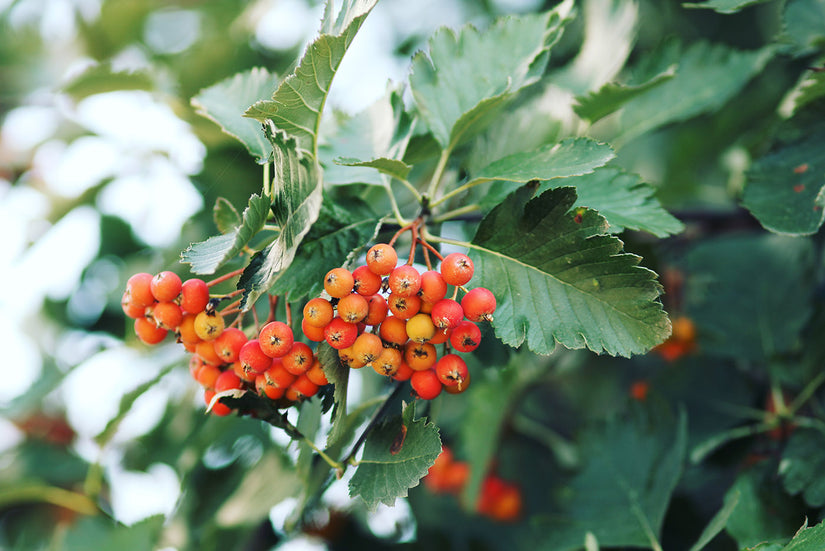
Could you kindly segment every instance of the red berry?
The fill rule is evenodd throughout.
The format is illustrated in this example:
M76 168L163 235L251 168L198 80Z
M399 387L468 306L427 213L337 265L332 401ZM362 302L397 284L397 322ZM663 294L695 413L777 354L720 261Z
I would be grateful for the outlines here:
M243 346L248 340L246 335L242 330L232 327L224 330L219 337L212 341L215 352L221 358L224 363L232 363L238 360L240 351Z
M129 292L128 291L124 291L121 302L122 309L125 315L133 319L144 317L146 310L146 306L133 301Z
M414 372L405 361L402 360L398 368L398 369L392 377L395 381L404 381L409 380Z
M415 267L405 264L394 269L390 274L388 280L388 285L392 294L403 297L409 297L417 294L421 286L421 275Z
M246 342L240 349L238 359L241 363L245 371L250 371L256 373L261 373L267 370L272 364L272 358L263 351L260 341L257 339L253 339Z
M442 299L435 304L431 313L432 320L436 327L441 330L447 330L455 327L464 319L464 311L459 303L451 299Z
M267 355L272 358L282 357L291 349L294 342L294 336L291 327L284 323L279 321L272 321L263 326L260 331L259 338L261 350Z
M211 411L214 415L219 416L224 416L229 415L232 411L232 409L219 401L216 401L212 407ZM214 390L206 390L204 393L204 400L207 406L211 403L216 393Z
M270 368L264 373L270 385L284 390L290 386L298 376L286 370L280 360L275 360Z
M128 279L125 292L129 295L129 301L134 304L144 307L150 306L156 301L151 291L151 284L153 277L150 273L138 273L133 275Z
M370 296L378 293L382 285L382 277L371 271L367 265L358 266L353 272L354 284L353 290L363 296Z
M220 374L215 383L215 390L217 394L224 391L243 388L243 382L233 371L227 370Z
M440 272L430 270L421 274L421 281L420 296L424 302L435 303L444 298L448 288L447 284Z
M156 300L160 302L167 302L175 300L181 292L182 284L180 277L172 271L162 271L154 276L151 281L150 286L151 291Z
M435 367L435 371L440 382L445 386L461 386L463 383L468 373L467 365L461 357L455 354L447 354L438 360Z
M481 336L481 332L477 325L470 321L464 320L450 332L450 344L456 351L464 353L474 351L480 344Z
M295 380L289 388L300 395L297 399L307 398L313 396L318 392L319 386L311 381L305 373L304 373Z
M496 299L492 292L483 287L477 287L467 292L461 300L461 304L465 317L471 321L491 321L494 312L496 308Z
M349 323L339 317L335 317L324 329L325 340L334 348L340 350L353 345L358 335L358 329L357 324Z
M186 312L196 314L206 309L209 300L209 289L207 285L203 280L196 278L186 280L182 283L180 295L181 297L180 306Z
M460 253L451 253L443 259L440 269L446 283L456 286L460 286L465 284L471 280L474 272L474 266L472 261L466 254Z
M425 400L430 400L435 398L441 393L442 385L433 369L428 369L421 371L416 371L411 375L410 382L413 389L418 397Z
M375 245L369 249L366 255L366 262L369 269L378 275L382 276L390 274L397 264L398 259L397 254L394 248L387 244L382 244Z

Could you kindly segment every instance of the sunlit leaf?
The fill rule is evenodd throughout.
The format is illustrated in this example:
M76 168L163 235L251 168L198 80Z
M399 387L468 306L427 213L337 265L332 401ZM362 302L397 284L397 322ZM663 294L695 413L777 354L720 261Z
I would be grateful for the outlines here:
M240 214L231 202L220 196L213 207L213 219L219 231L223 234L229 233L235 230L235 228L241 225L243 220Z
M576 98L577 104L573 107L576 114L591 122L595 122L621 108L624 104L669 80L676 74L675 65L639 84L631 85L616 83L608 83L601 87L598 91Z
M696 8L711 9L719 13L727 14L731 14L753 5L767 2L768 0L707 0L707 1L696 3L683 3L682 6L689 8Z

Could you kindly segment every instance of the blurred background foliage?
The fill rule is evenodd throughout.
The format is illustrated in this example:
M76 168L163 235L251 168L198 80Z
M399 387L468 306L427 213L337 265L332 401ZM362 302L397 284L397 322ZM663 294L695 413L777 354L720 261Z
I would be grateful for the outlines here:
M177 261L182 249L215 233L210 207L220 195L239 207L261 186L261 169L239 144L195 112L189 100L206 86L258 65L284 75L316 30L322 7L311 1L0 0L0 282L0 328L5 356L0 404L0 549L268 549L277 544L336 549L406 545L433 548L516 548L525 544L520 525L499 525L464 511L450 496L433 496L420 486L394 508L368 513L347 498L345 486L334 486L302 537L285 542L282 523L294 505L296 448L282 434L250 419L206 417L175 345L149 351L137 342L119 308L126 279L136 271L185 270ZM671 467L642 508L662 523L663 549L687 549L721 508L727 528L708 549L735 549L772 539L789 539L807 516L810 526L821 520L825 494L801 490L818 483L815 448L823 416L818 395L804 397L812 426L793 432L764 413L777 398L785 405L819 377L825 350L816 337L823 327L821 239L771 236L739 205L751 160L767 153L782 122L781 104L822 45L822 30L788 35L783 24L784 1L758 2L732 15L685 7L679 2L640 0L636 2L581 2L584 16L572 23L554 50L548 78L577 89L569 63L578 54L587 22L602 10L616 17L630 4L639 10L624 80L641 82L668 67L680 46L713 43L751 51L770 45L778 50L737 93L711 111L685 114L670 123L647 130L623 137L608 119L591 127L591 136L608 140L620 151L617 162L656 187L658 199L687 225L684 233L664 241L626 231L625 244L663 277L665 307L673 319L693 319L664 349L628 360L564 351L547 358L543 377L518 381L490 381L489 386L513 390L505 396L477 394L465 403L445 403L438 413L443 440L478 450L477 432L493 404L519 412L502 423L496 445L498 470L522 483L526 510L548 512L547 500L565 502L582 519L610 528L627 522L627 512L605 508L587 473L600 468L591 458L643 449ZM548 9L557 2L522 0L382 0L365 24L332 89L332 108L352 115L383 94L388 80L404 81L410 57L439 25L485 24L498 15ZM562 534L529 544L548 549L572 548ZM357 396L372 393L366 380L350 389ZM636 456L615 461L645 467ZM777 471L783 458L798 468Z

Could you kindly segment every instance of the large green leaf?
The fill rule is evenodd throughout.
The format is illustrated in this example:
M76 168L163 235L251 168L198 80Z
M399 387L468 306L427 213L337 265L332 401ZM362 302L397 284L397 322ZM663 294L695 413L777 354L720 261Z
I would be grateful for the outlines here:
M825 219L825 151L822 146L825 135L825 125L817 124L809 128L802 128L794 138L778 145L772 152L757 160L748 172L748 182L743 195L743 205L750 210L766 229L779 233L793 235L806 235L816 233Z
M825 522L812 527L807 527L807 521L804 526L795 534L793 538L786 546L782 548L782 551L818 551L825 548Z
M375 510L381 502L392 507L396 498L407 496L408 490L418 484L441 451L441 443L438 428L424 418L415 419L415 401L405 407L401 417L387 418L375 427L366 440L363 455L349 485L351 497L361 496L370 510Z
M420 52L413 59L410 77L411 91L422 117L442 147L452 149L483 127L475 121L482 119L486 121L504 105L513 93L536 80L543 71L549 49L559 38L565 25L569 20L573 4L571 0L566 0L555 9L546 13L499 19L490 27L482 32L471 26L465 27L458 33L446 28L439 29L430 39L428 53Z
M691 547L689 551L700 551L706 547L717 535L723 531L731 515L739 503L741 497L739 491L728 493L725 497L723 506L711 520L705 528L696 543Z
M319 149L324 170L324 178L326 183L331 185L357 182L378 185L383 185L384 181L379 172L395 177L406 178L411 166L401 160L409 143L414 126L412 117L406 112L400 92L393 90L358 114L342 121L331 136L326 137L325 142Z
M770 47L752 51L738 51L723 45L697 42L683 48L675 43L670 43L635 70L636 78L630 84L645 82L677 63L677 70L674 77L626 103L620 114L621 131L617 141L624 143L636 136L670 123L683 121L700 114L720 108L740 91L754 75L758 74L775 53Z
M245 290L242 303L244 309L251 307L258 298L269 289L290 265L302 240L318 217L323 199L320 169L314 159L300 153L293 139L288 139L280 130L268 134L273 145L273 211L280 230L278 237L262 251L255 254L239 280L238 287Z
M60 548L66 551L83 551L91 549L117 549L121 551L137 551L149 549L154 549L158 545L164 521L163 515L157 515L145 519L130 526L125 526L105 517L95 516L80 518L78 522L70 525L61 542Z
M222 130L242 143L253 157L260 163L268 162L271 156L271 147L263 133L259 122L242 116L244 112L253 102L272 94L278 85L278 76L270 73L264 68L254 68L237 74L200 91L198 95L192 98L191 103L198 114L208 118L220 126Z
M627 415L611 419L606 425L586 432L581 439L582 455L587 461L584 467L570 482L559 503L560 508L536 523L539 548L560 551L580 549L588 533L592 533L601 545L613 547L652 547L652 538L658 538L671 495L681 474L686 445L687 426L685 414L675 416L667 410L644 409L640 407L631 409Z
M821 452L825 447L825 439L821 432L812 430L797 430L791 436L784 450L778 470L785 490L792 495L801 494L808 505L815 508L825 506L825 479L821 476L825 467L825 457Z
M739 495L738 504L729 516L725 531L738 542L740 549L760 545L780 544L776 549L783 549L782 545L788 540L790 534L805 520L803 516L798 514L791 497L784 493L772 479L773 475L771 470L761 466L742 473L728 490L726 497L734 493Z
M669 80L675 75L675 65L641 83L634 85L611 83L606 84L597 91L576 98L576 104L573 109L578 116L591 122L595 122L621 108L624 104Z
M225 263L235 257L264 226L270 212L270 199L266 196L251 195L248 205L243 214L242 223L231 231L223 234L211 237L205 241L192 244L181 253L181 261L190 264L192 272L198 274L212 274Z
M493 322L497 336L512 347L524 344L538 354L551 354L557 342L568 348L587 348L593 351L625 356L646 351L666 338L670 331L670 323L658 300L661 290L655 273L638 265L641 257L623 252L622 241L606 234L607 221L591 209L573 216L569 211L576 200L575 189L567 187L547 191L532 200L534 187L526 186L512 194L483 219L470 246L470 254L476 265L474 284L488 287L497 297L498 305Z
M525 183L535 180L548 180L586 174L605 164L615 157L615 153L609 145L586 138L571 138L556 144L548 144L535 150L511 154L493 162L475 173L468 184L475 185L489 181ZM498 185L493 188L495 196L499 200L509 193L516 186Z
M739 360L763 361L799 348L799 335L812 313L810 285L813 275L813 253L810 241L770 235L719 238L699 245L687 254L685 260L686 284L684 296L685 307L699 329L699 345L706 352Z
M303 239L292 263L274 279L269 293L280 295L288 295L290 302L320 293L323 289L323 278L330 269L343 265L351 254L370 240L376 234L379 218L362 201L352 200L346 203L324 202L317 220Z
M805 55L816 52L822 52L822 47L825 42L825 0L788 0L785 4L783 14L783 21L784 25L782 39L792 44L797 55Z
M317 159L318 155L318 135L324 106L333 79L347 50L368 14L376 4L378 0L351 0L344 3L338 22L334 25L325 23L324 32L310 44L294 73L285 78L269 100L258 101L247 109L244 115L263 122L270 121L277 127L296 139L300 154L308 154Z
M719 13L728 14L735 13L749 6L770 1L768 0L709 0L699 3L683 3L683 6L689 8L698 8L711 9Z

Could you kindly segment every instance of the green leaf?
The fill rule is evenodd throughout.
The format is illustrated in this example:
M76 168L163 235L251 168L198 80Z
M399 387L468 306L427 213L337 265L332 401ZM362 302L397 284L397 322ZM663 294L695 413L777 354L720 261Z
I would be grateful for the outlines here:
M238 288L245 289L241 305L244 310L249 309L262 294L266 293L290 265L302 240L319 216L323 197L320 170L317 163L311 158L302 156L296 147L295 141L286 137L282 132L267 133L273 145L274 158L273 163L273 210L281 228L277 238L262 251L255 254L239 279Z
M334 385L334 403L332 415L332 425L327 440L327 447L339 446L345 439L347 424L347 393L350 369L340 362L337 351L324 341L319 344L316 353L329 382Z
M254 68L248 71L240 73L202 90L190 101L197 113L211 120L220 126L222 130L242 143L253 157L261 164L268 162L271 156L271 147L264 135L260 123L254 120L243 117L244 111L253 103L262 97L269 96L278 85L279 79L277 75L271 74L264 68Z
M801 494L808 505L815 508L825 506L825 482L821 475L825 466L825 457L820 451L825 448L825 438L820 431L799 429L795 431L791 436L783 452L778 471L785 489L791 495Z
M683 49L677 43L671 43L655 56L647 60L647 65L636 68L637 76L636 81L645 82L674 64L678 65L675 76L626 103L620 115L621 133L616 141L624 143L635 137L667 124L686 120L697 115L718 109L731 99L757 74L774 55L774 50L769 47L752 51L738 51L723 45L696 42Z
M252 195L242 217L242 223L227 233L211 237L205 241L192 244L181 253L181 261L190 264L192 272L198 274L212 274L220 267L240 253L249 242L264 226L270 212L270 199L265 196Z
M681 475L687 435L686 417L683 412L676 417L669 411L650 408L633 407L626 415L610 419L605 426L592 429L581 436L582 455L587 461L584 467L569 483L559 502L560 508L536 523L540 548L561 551L579 549L590 531L602 547L651 547L652 538L658 538L671 495Z
M575 186L577 197L576 206L582 206L598 211L600 215L604 216L610 226L609 231L617 233L625 229L647 231L658 237L664 237L682 232L685 226L664 209L655 197L655 188L641 180L638 175L613 168L599 168L589 174L568 178L562 181L553 181L542 184L539 188L540 192L556 184Z
M92 65L60 87L60 92L71 96L75 101L79 101L89 96L102 93L125 90L143 90L150 91L155 88L154 81L151 74L147 71L119 70L114 70L110 62L105 62Z
M352 183L356 182L377 185L384 185L384 180L378 172L394 177L406 178L411 167L400 160L406 151L414 128L413 119L406 111L400 91L392 90L359 114L342 120L333 134L325 138L325 144L318 147L324 169L324 178L326 183L332 185Z
M566 0L555 9L546 13L498 19L492 26L482 32L471 26L466 26L458 33L446 28L439 29L430 39L428 53L420 52L413 57L410 79L412 93L422 117L442 147L452 149L481 128L472 122L480 118L489 119L489 114L496 112L515 92L536 80L543 71L549 49L560 38L563 28L569 20L573 4L571 0Z
M813 527L807 527L807 521L804 526L795 534L793 538L783 549L783 551L818 551L825 548L825 523L821 523Z
M368 161L362 161L352 158L337 158L334 163L342 166L355 167L366 167L373 168L386 175L403 180L407 178L412 167L400 160L385 158L378 158Z
M370 510L375 510L381 502L392 507L396 498L407 496L408 489L417 486L421 478L426 475L429 468L441 451L441 443L438 428L423 418L415 419L415 401L404 408L402 415L386 419L376 426L366 440L363 455L349 484L351 497L361 496Z
M588 120L592 123L618 110L629 101L651 90L674 77L676 73L676 66L671 66L664 71L639 84L633 85L614 83L605 84L597 91L592 92L585 96L576 97L577 104L573 108L575 113L580 117Z
M276 127L296 139L299 153L317 158L318 135L324 105L333 79L347 50L366 17L375 5L377 0L346 1L336 25L324 24L330 34L322 34L310 44L294 73L285 78L269 100L258 101L248 108L244 115L262 122L269 121Z
M807 55L812 53L821 52L825 41L825 0L789 0L784 4L783 19L783 32L781 38L784 42L790 43L797 55Z
M729 492L725 497L723 506L711 520L701 534L696 544L691 547L689 551L700 551L706 547L717 535L723 531L733 511L738 505L741 496L739 492Z
M700 3L683 3L682 6L686 8L694 8L711 9L719 13L728 14L735 13L747 7L769 1L770 0L710 0Z
M739 494L739 502L730 515L726 527L726 532L735 539L740 548L753 547L760 543L781 545L788 541L788 535L796 529L803 518L797 515L797 510L791 497L782 492L771 479L773 472L767 468L757 468L740 474L725 496L735 493Z
M811 315L812 307L809 282L813 276L813 253L810 241L770 235L719 238L699 245L686 255L684 266L686 284L684 294L685 308L698 327L699 344L705 352L742 361L764 362L778 354L786 353L798 348L800 333Z
M825 96L825 72L821 71L809 71L796 87L788 93L788 97L792 99L789 111L789 116ZM820 58L815 65L821 67L825 65L825 59Z
M526 186L511 195L483 219L470 246L470 254L476 265L475 283L491 290L497 298L498 304L493 323L497 336L505 343L515 347L526 344L530 350L540 354L551 354L557 342L568 348L587 348L593 351L625 356L646 351L666 338L670 331L670 323L658 299L661 292L655 273L639 266L640 257L622 252L623 243L613 236L603 235L607 222L595 212L588 210L575 217L568 212L576 200L575 189L566 187L547 191L532 200L533 188Z
M569 138L557 144L548 144L532 151L511 154L493 162L474 175L469 185L486 181L497 181L525 183L535 180L540 181L586 174L604 165L616 156L609 145L586 138ZM514 189L514 186L501 185L494 188L497 197L502 197Z
M793 139L780 144L770 153L757 160L747 173L748 182L743 195L743 205L750 210L766 229L779 233L791 235L809 235L817 232L825 219L825 152L821 146L825 137L825 125L818 124L808 128L802 128Z
M240 214L230 201L223 197L218 197L213 208L213 219L219 231L223 234L231 232L238 226L242 225L242 218Z
M323 280L325 275L331 268L343 265L350 255L369 241L376 233L380 220L363 201L353 199L347 202L323 202L318 218L302 241L290 266L274 278L269 293L280 295L288 295L291 301L299 300L305 297L319 294L323 289Z
M112 520L101 516L83 517L70 526L60 548L66 551L87 551L91 549L116 549L120 551L137 551L156 548L159 542L164 521L163 515L155 515L130 526L116 523Z

